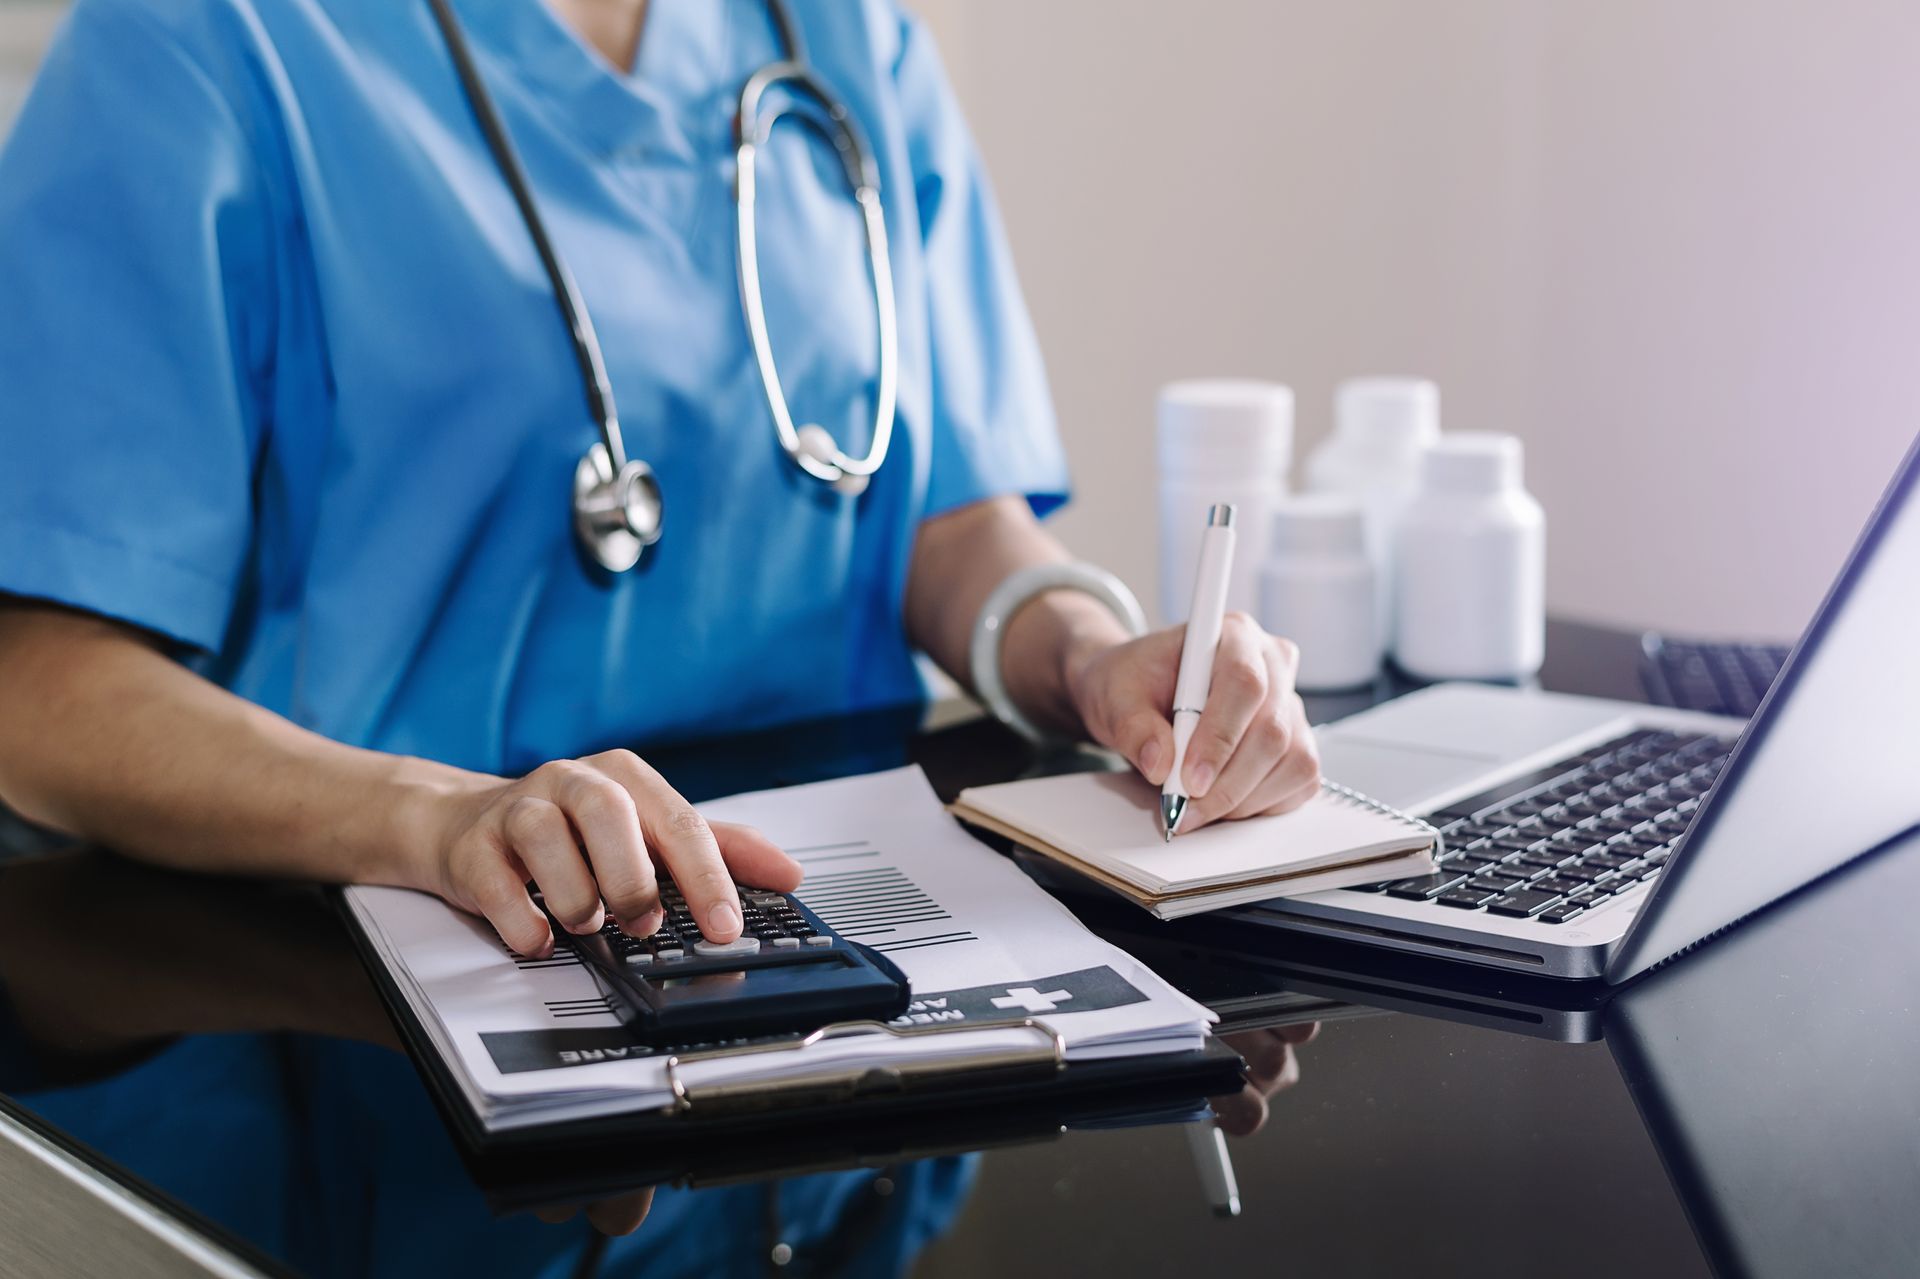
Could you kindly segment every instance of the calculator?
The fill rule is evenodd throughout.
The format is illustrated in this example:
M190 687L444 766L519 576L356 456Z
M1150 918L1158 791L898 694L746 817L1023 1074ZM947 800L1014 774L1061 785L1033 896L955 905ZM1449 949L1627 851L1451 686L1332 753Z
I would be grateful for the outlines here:
M910 997L909 983L898 967L878 952L839 935L790 893L738 887L745 927L740 938L723 944L704 938L678 888L664 878L659 885L665 922L653 935L639 939L622 932L610 917L598 933L576 936L554 921L554 935L565 939L595 979L615 1012L642 1042L657 1047L813 1031L836 1021L890 1019L905 1011Z

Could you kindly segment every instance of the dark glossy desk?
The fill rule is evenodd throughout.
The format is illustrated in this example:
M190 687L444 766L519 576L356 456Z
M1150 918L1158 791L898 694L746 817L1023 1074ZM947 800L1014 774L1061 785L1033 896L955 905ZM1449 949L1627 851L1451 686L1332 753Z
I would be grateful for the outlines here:
M1274 1096L1265 1129L1231 1143L1245 1209L1237 1220L1210 1215L1183 1129L1124 1127L848 1171L659 1190L635 1234L604 1245L586 1223L497 1214L461 1165L331 915L304 892L169 876L82 851L0 869L0 1088L7 1105L239 1240L264 1265L324 1275L910 1273L926 1276L1195 1274L1683 1275L1709 1273L1920 1275L1920 1030L1914 1007L1920 964L1910 905L1920 899L1920 840L1885 849L1621 993L1485 975L1217 928L1085 907L1089 919L1241 1027L1323 1013L1322 1033L1297 1052L1298 1081ZM982 722L917 735L911 717L882 717L656 754L683 789L702 795L920 759L943 791L1029 766L1021 747ZM1576 691L1635 695L1631 637L1559 625L1544 683ZM940 1144L961 1152L980 1138L957 1130Z

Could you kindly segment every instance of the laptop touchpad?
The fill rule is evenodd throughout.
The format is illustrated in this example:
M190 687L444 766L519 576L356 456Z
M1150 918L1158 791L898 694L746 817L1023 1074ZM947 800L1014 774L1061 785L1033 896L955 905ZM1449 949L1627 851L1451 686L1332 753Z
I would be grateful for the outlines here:
M1486 775L1497 759L1479 755L1455 753L1342 738L1338 732L1319 735L1324 777L1362 792L1392 806L1413 811L1430 801Z

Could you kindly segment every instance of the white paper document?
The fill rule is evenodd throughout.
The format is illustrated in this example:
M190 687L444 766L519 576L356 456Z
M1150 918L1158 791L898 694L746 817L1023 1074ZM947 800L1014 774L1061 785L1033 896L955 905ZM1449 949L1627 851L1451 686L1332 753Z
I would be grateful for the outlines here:
M1097 938L1010 862L974 840L945 812L917 766L888 772L744 795L701 806L710 819L755 824L805 866L806 880L797 895L838 933L886 953L909 977L915 1001L895 1027L967 1027L966 1033L831 1040L797 1051L682 1062L679 1078L691 1087L780 1078L853 1062L878 1066L929 1057L952 1061L1034 1047L1035 1032L1006 1024L1032 1016L1061 1035L1069 1061L1185 1050L1201 1047L1211 1015L1120 949ZM485 921L462 914L432 896L401 889L356 887L346 891L350 908L478 1115L491 1129L659 1108L673 1100L664 1055L635 1042L615 1017L586 969L563 947L548 961L514 956Z

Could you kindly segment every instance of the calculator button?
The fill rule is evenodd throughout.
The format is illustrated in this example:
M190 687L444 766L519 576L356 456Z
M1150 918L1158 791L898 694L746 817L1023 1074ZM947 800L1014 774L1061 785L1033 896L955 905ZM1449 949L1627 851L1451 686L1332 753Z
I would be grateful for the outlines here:
M801 945L801 941L798 937L786 936L782 936L772 939L772 945L777 948L796 948Z
M653 962L653 955L645 951L639 951L626 956L626 962L636 966L646 966Z
M708 957L756 954L760 948L760 942L758 938L750 936L743 936L733 941L724 943L703 939L693 942L693 950L697 955Z
M676 960L684 958L685 954L684 950L677 946L667 946L659 949L657 953L659 958L663 960Z
M805 943L810 946L830 946L833 938L823 935L816 934L805 938Z

